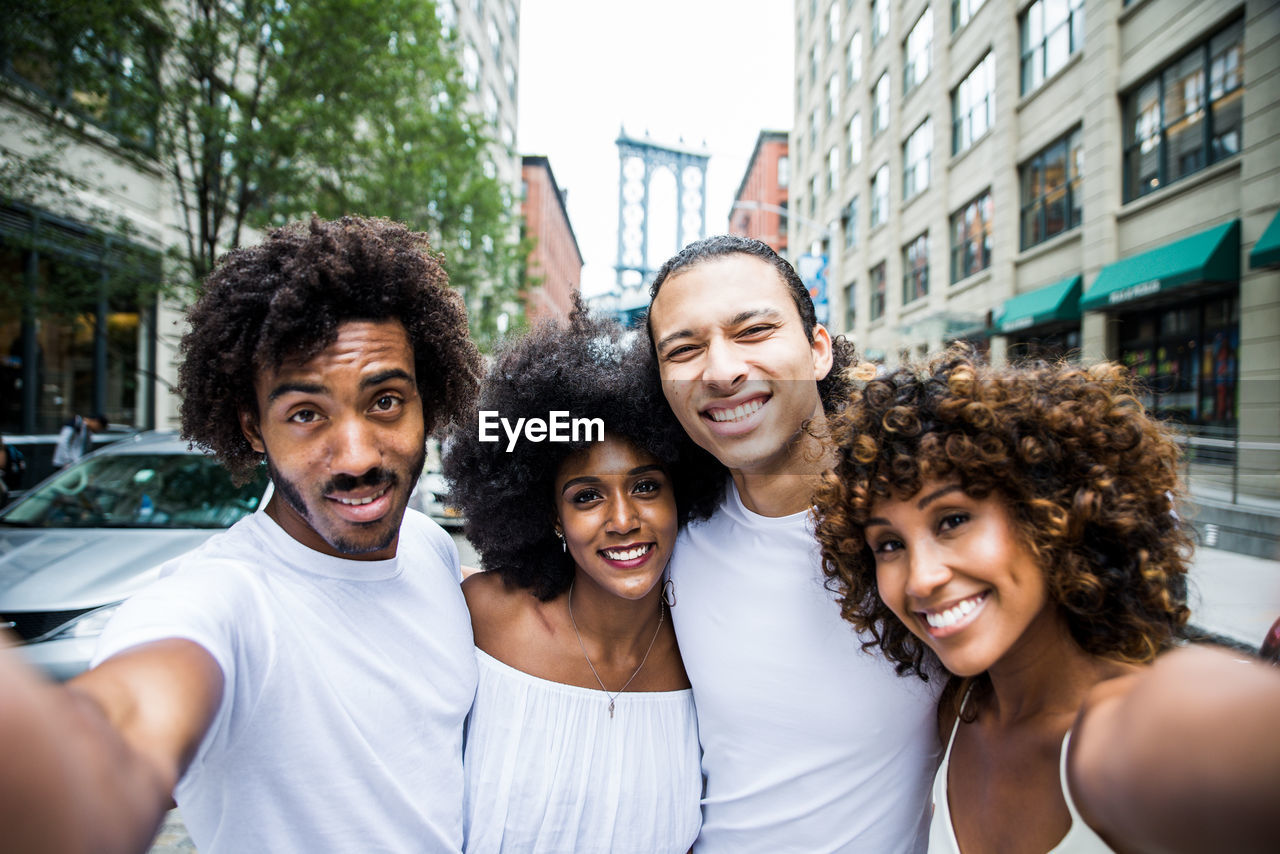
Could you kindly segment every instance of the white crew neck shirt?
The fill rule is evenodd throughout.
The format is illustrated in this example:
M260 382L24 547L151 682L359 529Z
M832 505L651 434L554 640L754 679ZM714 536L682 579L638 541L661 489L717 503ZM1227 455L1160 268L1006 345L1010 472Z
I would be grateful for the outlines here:
M745 507L731 482L724 501L710 520L689 525L680 535L670 567L677 601L671 611L684 662L694 691L705 776L702 832L693 850L699 854L863 852L867 854L909 854L926 850L930 786L937 762L936 705L940 679L926 684L914 675L900 676L878 653L862 651L859 635L841 618L834 594L825 588L810 510L781 517L760 516Z
M164 566L161 579L126 602L108 626L95 652L95 664L124 649L154 640L182 637L201 646L217 661L224 678L223 701L193 761L174 791L188 829L201 854L254 851L362 852L460 852L462 845L462 726L474 696L477 679L470 620L461 591L458 552L447 532L419 512L406 511L394 559L377 561L348 560L321 554L292 539L262 509Z

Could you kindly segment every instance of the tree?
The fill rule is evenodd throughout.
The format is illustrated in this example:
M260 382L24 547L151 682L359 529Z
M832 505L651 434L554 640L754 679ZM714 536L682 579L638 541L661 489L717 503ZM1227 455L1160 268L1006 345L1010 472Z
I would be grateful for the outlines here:
M444 252L452 280L467 296L481 341L492 335L490 307L514 292L518 252L506 190L484 172L489 144L479 121L462 108L466 92L431 3L418 0L100 0L40 0L6 11L19 23L5 28L6 55L49 55L25 64L63 82L52 100L76 111L115 116L113 128L124 141L161 163L174 189L179 217L181 281L196 287L225 251L238 245L249 229L267 227L314 213L328 218L349 212L393 217L432 235L434 246ZM100 57L100 62L78 62L78 57Z

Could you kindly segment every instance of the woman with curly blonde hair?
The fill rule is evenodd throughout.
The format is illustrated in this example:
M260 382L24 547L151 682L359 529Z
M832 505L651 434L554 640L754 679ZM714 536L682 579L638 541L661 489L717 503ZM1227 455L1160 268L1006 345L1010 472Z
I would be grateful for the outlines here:
M947 747L934 783L930 852L989 851L1271 850L1280 835L1273 805L1280 801L1280 739L1273 718L1280 705L1280 677L1258 664L1242 666L1224 653L1201 649L1169 653L1188 617L1185 580L1192 545L1176 514L1178 450L1167 428L1144 411L1123 368L1109 363L1083 368L1062 364L991 368L955 348L922 369L904 368L862 384L832 428L838 461L817 496L817 532L829 585L837 592L843 616L908 676L949 679L939 709L939 734Z

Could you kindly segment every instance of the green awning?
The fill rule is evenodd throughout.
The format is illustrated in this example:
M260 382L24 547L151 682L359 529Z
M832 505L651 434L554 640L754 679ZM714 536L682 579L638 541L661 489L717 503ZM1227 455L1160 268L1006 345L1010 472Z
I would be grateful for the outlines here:
M1197 283L1238 281L1240 276L1239 219L1228 222L1158 248L1117 261L1103 268L1092 285L1079 301L1082 311L1096 311L1144 299L1178 288Z
M1280 211L1278 211L1254 246L1249 256L1250 267L1256 268L1274 266L1280 266Z
M1002 312L996 324L996 333L1005 334L1051 323L1069 322L1081 318L1079 303L1081 293L1082 275L1075 275L1050 285L1012 297L1004 302Z

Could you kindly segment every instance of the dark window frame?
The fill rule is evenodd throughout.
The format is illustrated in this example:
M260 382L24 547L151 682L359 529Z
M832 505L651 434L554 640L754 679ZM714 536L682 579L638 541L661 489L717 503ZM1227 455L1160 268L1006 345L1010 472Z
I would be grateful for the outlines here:
M1234 68L1235 84L1214 95L1214 42L1238 29L1238 39L1228 44L1238 44L1242 54L1244 35L1243 19L1236 18L1219 28L1209 36L1165 63L1124 94L1122 101L1124 129L1122 201L1126 203L1136 200L1236 155L1244 149L1243 132L1243 108L1234 126L1238 135L1232 151L1217 137L1218 111L1224 102L1232 102L1242 98L1245 89L1243 60ZM1168 114L1167 74L1189 59L1194 59L1198 53L1200 61L1200 102L1196 110L1171 118ZM1174 173L1170 163L1170 130L1183 122L1200 122L1200 145L1193 153L1199 156L1199 163L1186 163ZM1152 86L1156 89L1157 126L1150 135L1139 137L1136 132L1138 106L1147 89ZM1150 179L1134 165L1142 159L1143 146L1154 139L1156 173Z

